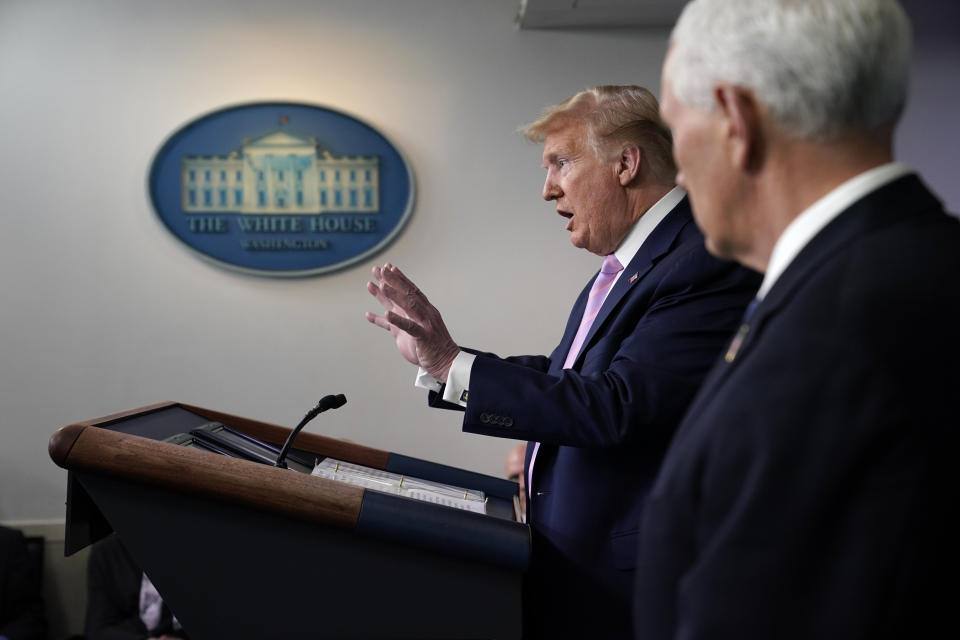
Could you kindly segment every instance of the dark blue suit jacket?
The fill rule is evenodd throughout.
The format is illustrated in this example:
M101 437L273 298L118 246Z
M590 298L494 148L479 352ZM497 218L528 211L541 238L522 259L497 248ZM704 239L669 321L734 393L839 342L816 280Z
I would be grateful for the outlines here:
M955 628L959 486L956 472L960 416L960 228L915 176L907 176L883 187L855 203L814 237L784 272L750 318L745 339L708 376L668 452L645 514L637 576L637 639L845 638L937 638L933 630Z
M561 342L550 357L526 356L502 359L483 353L473 363L463 431L542 442L535 464L528 516L535 537L524 604L529 637L629 637L630 605L639 524L646 496L668 443L690 400L760 284L758 274L709 256L684 199L651 233L611 290L572 369L561 369L582 317L591 284L587 284L574 305Z

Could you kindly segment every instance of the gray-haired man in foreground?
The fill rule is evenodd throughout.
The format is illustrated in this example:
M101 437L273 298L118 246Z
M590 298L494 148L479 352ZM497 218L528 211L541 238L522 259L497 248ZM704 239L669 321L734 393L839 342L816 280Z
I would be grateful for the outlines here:
M910 168L892 161L892 134L906 98L910 40L908 20L895 0L696 0L687 6L673 33L664 68L662 114L673 131L679 185L686 188L709 251L766 273L757 300L695 398L670 448L647 505L642 531L635 601L637 638L924 638L954 626L957 567L959 486L956 472L960 415L960 228Z

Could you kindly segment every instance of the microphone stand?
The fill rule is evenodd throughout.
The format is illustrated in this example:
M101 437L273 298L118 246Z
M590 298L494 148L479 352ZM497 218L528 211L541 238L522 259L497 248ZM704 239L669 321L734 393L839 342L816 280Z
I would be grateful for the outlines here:
M281 449L274 466L280 468L288 468L285 460L293 442L298 434L308 422L324 411L341 407L346 403L346 397L342 394L324 396L313 409L308 412L297 426L292 431Z

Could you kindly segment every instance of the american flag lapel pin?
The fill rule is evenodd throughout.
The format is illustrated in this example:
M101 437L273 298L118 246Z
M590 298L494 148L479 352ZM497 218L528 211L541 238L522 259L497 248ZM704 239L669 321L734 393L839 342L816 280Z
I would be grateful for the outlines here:
M635 273L629 278L628 282L631 284L635 282L638 278L639 277L639 273Z
M742 323L737 333L731 342L725 355L724 358L727 363L732 363L735 359L748 333L750 328L748 324Z

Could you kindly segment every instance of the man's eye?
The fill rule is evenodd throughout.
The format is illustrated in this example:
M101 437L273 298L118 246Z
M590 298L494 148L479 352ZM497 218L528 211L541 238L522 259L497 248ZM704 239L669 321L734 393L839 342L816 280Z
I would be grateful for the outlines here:
M556 165L561 168L567 165L568 161L565 159L560 159L556 161Z

